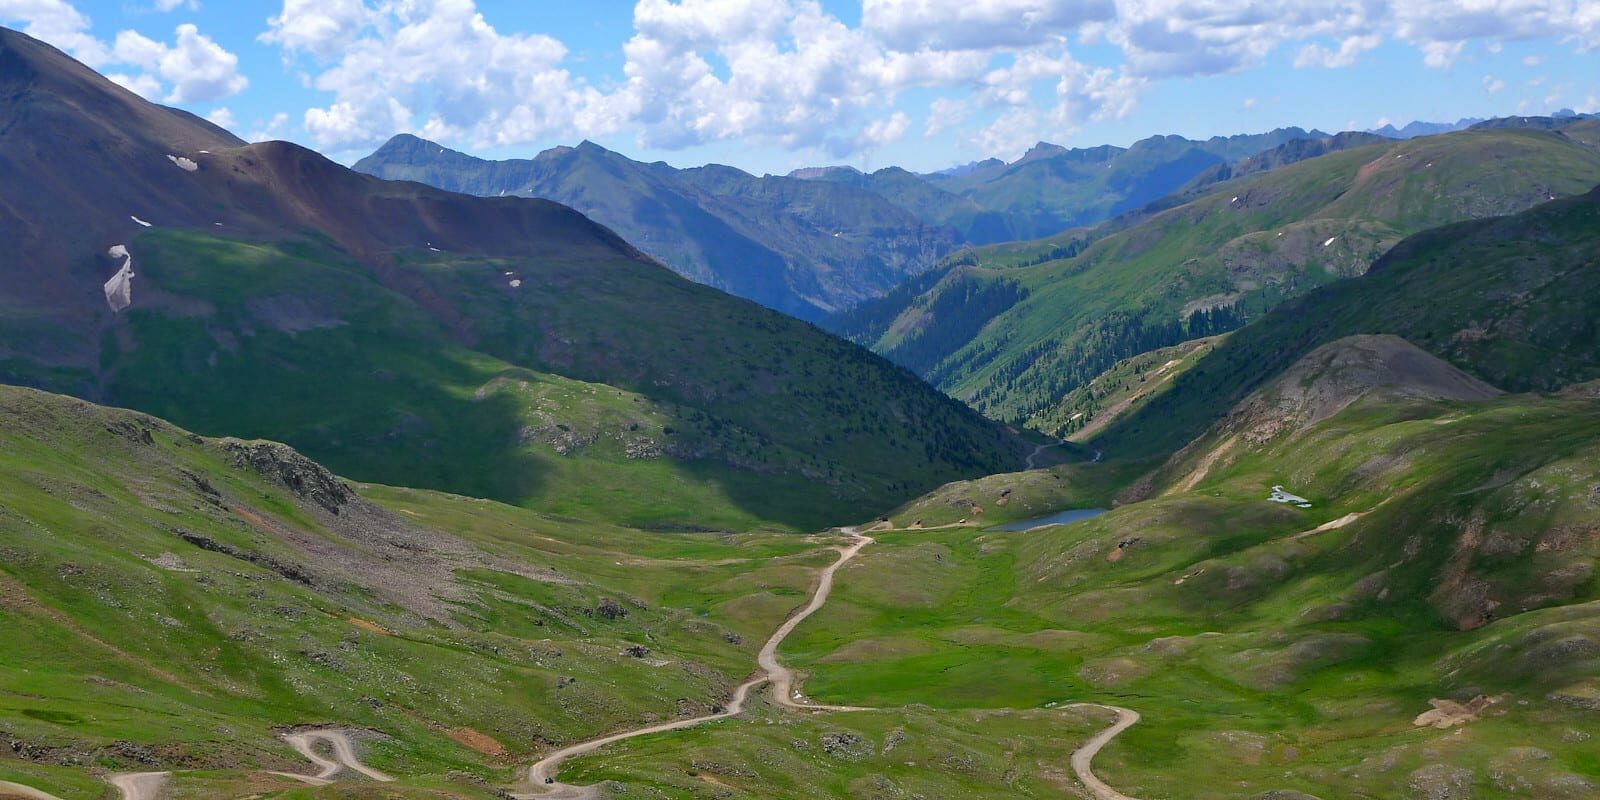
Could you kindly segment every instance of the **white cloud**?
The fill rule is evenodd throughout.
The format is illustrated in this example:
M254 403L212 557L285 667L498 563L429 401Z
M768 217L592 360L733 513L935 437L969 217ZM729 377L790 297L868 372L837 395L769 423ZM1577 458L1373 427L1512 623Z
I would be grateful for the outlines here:
M1341 41L1337 50L1330 50L1319 44L1310 44L1301 49L1294 60L1295 68L1315 67L1328 68L1342 68L1354 65L1361 55L1376 48L1382 41L1382 37L1377 34L1348 36Z
M156 0L155 5L155 10L163 12L170 12L182 7L192 11L199 9L200 5L199 0Z
M1495 95L1506 88L1506 82L1491 75L1483 75L1482 84L1483 88L1486 94Z
M1445 42L1441 41L1429 41L1422 44L1420 48L1424 58L1424 64L1430 68L1441 69L1446 69L1453 65L1455 59L1459 56L1465 45L1464 41Z
M243 138L251 142L259 142L280 139L289 124L289 115L285 112L277 112L266 124L256 128Z
M21 23L23 33L58 47L91 67L99 68L110 61L110 53L105 44L88 33L92 21L65 0L0 0L0 22L13 25Z
M162 96L162 84L157 78L146 73L131 75L120 72L106 74L107 79L147 100L156 101Z
M175 45L160 43L129 29L119 32L111 46L89 34L91 20L63 0L0 0L0 23L23 23L23 32L59 47L89 66L108 72L107 78L149 99L182 104L209 102L240 92L249 84L246 78L238 72L238 59L190 24L178 25ZM142 72L109 71L104 68L121 65L136 67Z
M1252 97L1247 97L1242 101L1241 106L1245 110L1250 110L1255 108L1258 102L1256 97L1250 96Z
M862 7L862 27L886 44L899 51L1017 48L1051 43L1089 24L1111 21L1117 8L1112 0L990 0L983 2L968 0L864 0Z
M893 144L901 140L910 128L910 118L902 112L897 112L888 118L877 120L867 125L857 138L857 151L870 151Z
M236 125L236 120L231 110L226 107L219 107L214 109L205 115L205 119L213 124L225 129L230 130Z
M287 55L307 51L319 58L327 58L355 40L360 30L376 17L376 13L366 7L362 0L285 0L281 13L268 19L269 30L258 36L260 41L280 45Z
M304 112L304 127L318 146L336 151L372 146L398 131L411 131L483 145L523 143L548 135L566 135L577 127L580 106L598 100L597 93L579 86L561 66L568 52L558 40L539 34L501 34L482 17L471 0L406 0L371 8L352 0L317 2L287 0L262 40L280 45L288 59L304 53L319 61L319 70L309 81L314 88L333 95L330 104ZM606 114L591 114L584 121L597 126L606 126Z
M923 136L933 137L964 122L969 115L970 109L966 100L952 97L939 97L930 104L927 124Z
M132 30L124 30L117 35L113 50L117 62L136 66L173 86L163 100L170 103L185 104L210 102L239 93L249 84L247 78L238 72L238 58L201 33L194 24L184 23L175 28L176 44L171 46L150 39Z
M1523 58L1522 61L1523 65L1530 68L1535 68L1539 66L1543 63L1543 58L1536 55L1530 55Z

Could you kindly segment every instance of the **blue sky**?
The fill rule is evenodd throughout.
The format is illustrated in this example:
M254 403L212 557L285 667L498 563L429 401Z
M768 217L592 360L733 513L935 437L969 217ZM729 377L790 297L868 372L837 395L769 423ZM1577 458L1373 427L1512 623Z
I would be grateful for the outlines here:
M351 162L397 132L412 132L482 156L516 157L587 138L636 158L689 165L718 161L759 173L827 163L930 170L991 156L1014 159L1038 139L1066 145L1124 144L1157 132L1202 137L1295 125L1332 131L1404 122L1600 109L1600 3L1593 0L809 0L276 0L0 0L0 22L44 38L145 96L208 116L248 139L286 138Z

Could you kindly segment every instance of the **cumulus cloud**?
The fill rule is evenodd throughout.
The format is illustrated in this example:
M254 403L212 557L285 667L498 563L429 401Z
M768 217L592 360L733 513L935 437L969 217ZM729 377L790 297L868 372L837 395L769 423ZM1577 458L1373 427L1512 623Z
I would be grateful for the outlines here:
M238 71L238 58L190 24L177 25L174 44L161 43L132 30L120 31L110 45L90 34L91 20L64 0L0 0L0 23L23 23L22 32L55 45L91 67L106 71L109 79L149 99L181 104L206 103L238 93L249 83ZM135 67L136 73L114 67Z
M970 113L970 107L966 100L952 97L940 97L930 103L927 123L923 134L928 137L936 136L946 130L958 126L965 121Z
M0 0L0 22L12 25L21 24L23 33L56 46L91 67L99 68L110 62L110 50L105 44L88 33L92 21L65 0Z
M1486 74L1483 76L1482 83L1483 88L1486 94L1494 95L1505 89L1507 85L1505 81Z
M1352 66L1362 54L1374 49L1382 42L1382 38L1378 33L1345 37L1340 43L1336 51L1315 43L1307 45L1299 51L1293 64L1297 68L1316 67L1334 69Z
M1116 4L1110 0L990 0L986 3L967 0L864 0L862 7L862 26L892 48L903 51L926 49L991 49L1024 47L1053 42L1089 24L1111 21L1116 15Z
M209 122L222 128L230 130L237 124L234 115L230 109L226 107L217 107L204 116Z
M302 123L318 146L339 150L371 146L402 130L484 145L524 143L546 135L569 133L578 126L580 107L597 102L598 92L580 86L561 65L568 53L563 43L542 34L503 34L488 23L470 0L413 0L370 7L357 0L286 0L281 13L271 18L261 40L280 45L289 60L305 55L317 64L310 85L333 96L330 104L306 110ZM604 128L606 116L591 114L583 121Z
M236 94L248 85L248 79L238 72L238 58L201 33L194 24L178 25L175 31L176 43L170 46L150 39L134 31L124 30L117 35L113 49L116 61L142 68L147 76L155 76L172 87L163 99L170 103L185 104L210 102Z

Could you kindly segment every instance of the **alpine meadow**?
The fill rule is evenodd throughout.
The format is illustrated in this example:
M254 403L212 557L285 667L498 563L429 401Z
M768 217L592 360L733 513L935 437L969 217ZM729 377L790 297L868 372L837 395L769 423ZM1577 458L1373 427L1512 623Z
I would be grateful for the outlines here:
M0 3L0 800L558 800L651 799L1572 800L1600 797L1600 48L1600 17L1584 2L881 0L656 0L569 7L495 0Z

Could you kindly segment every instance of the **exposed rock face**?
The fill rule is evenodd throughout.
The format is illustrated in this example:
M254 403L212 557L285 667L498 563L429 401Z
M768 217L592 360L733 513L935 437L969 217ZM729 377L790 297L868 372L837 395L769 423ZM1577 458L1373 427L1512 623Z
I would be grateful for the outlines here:
M1222 426L1227 432L1241 434L1248 442L1260 444L1282 433L1298 431L1331 417L1370 394L1421 400L1476 400L1500 394L1499 390L1467 374L1400 337L1385 335L1350 336L1322 346L1300 360L1272 383L1253 394L1230 414Z
M337 515L342 507L354 499L355 494L350 487L327 470L286 445L265 441L250 442L234 439L225 439L221 446L230 456L235 466L248 467L264 477L289 489L299 497L315 503L330 513Z

